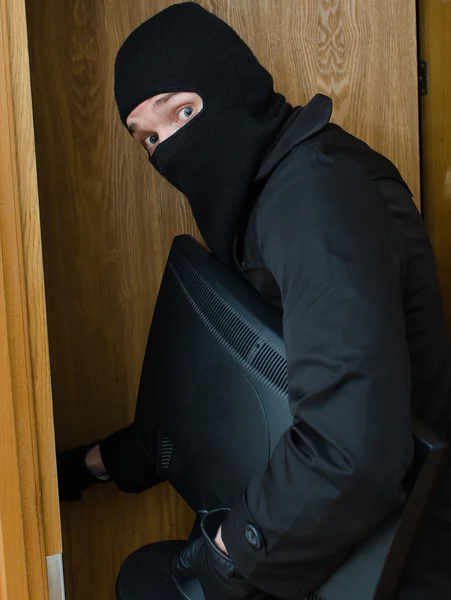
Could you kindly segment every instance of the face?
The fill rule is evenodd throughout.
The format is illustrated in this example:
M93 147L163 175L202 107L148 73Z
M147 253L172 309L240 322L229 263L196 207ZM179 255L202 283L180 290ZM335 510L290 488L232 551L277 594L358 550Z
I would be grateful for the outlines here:
M174 93L163 93L146 100L134 109L127 118L126 124L130 133L145 149L151 156L156 147L167 139L197 115L203 108L202 98L195 92L176 92Z

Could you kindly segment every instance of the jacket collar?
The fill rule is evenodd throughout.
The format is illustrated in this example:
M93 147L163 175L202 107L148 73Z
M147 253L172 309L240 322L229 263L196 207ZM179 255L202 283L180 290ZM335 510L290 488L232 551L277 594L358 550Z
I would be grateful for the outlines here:
M322 94L316 94L305 107L295 109L294 113L288 120L283 127L264 158L256 175L255 181L261 180L270 174L275 168L289 153L293 148L311 137L326 127L330 120L332 112L332 100L328 97Z

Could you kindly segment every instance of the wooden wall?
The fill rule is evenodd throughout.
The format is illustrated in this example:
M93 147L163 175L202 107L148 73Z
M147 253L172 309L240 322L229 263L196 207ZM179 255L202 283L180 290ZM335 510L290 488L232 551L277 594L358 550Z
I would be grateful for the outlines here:
M451 330L451 118L450 113L451 97L451 4L448 0L419 0L419 25L420 57L428 62L428 95L421 97L422 164L423 208L425 220L434 249L442 293L445 315L450 332Z
M46 288L57 444L62 449L100 438L131 422L145 344L160 279L173 236L181 232L196 233L185 199L150 169L146 157L121 126L113 100L113 62L120 43L133 28L171 2L164 0L45 0L27 0ZM201 3L228 21L248 42L262 62L275 74L276 86L295 104L304 103L318 90L335 98L334 119L395 161L419 200L419 180L415 0L284 0L278 3L267 0L206 0ZM68 600L111 600L118 565L133 548L157 538L186 535L192 515L172 491L163 486L138 496L122 495L109 485L88 491L81 503L62 507Z

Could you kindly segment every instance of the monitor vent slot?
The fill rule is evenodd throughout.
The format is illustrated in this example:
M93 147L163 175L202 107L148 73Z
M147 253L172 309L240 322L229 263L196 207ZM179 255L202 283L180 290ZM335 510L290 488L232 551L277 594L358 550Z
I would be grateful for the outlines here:
M251 362L251 366L255 369L265 378L271 381L276 388L283 390L286 394L288 391L287 366L286 358L269 345L264 342L256 352Z
M172 454L173 450L173 445L172 440L168 437L162 437L160 444L160 450L159 454L160 462L160 469L168 469L171 463Z
M176 278L191 305L205 324L223 343L227 344L233 355L249 369L253 372L255 376L283 395L287 394L288 389L287 378L287 365L285 356L276 349L230 306L221 297L186 259L177 249L172 249L177 255L177 263L169 259L168 266Z

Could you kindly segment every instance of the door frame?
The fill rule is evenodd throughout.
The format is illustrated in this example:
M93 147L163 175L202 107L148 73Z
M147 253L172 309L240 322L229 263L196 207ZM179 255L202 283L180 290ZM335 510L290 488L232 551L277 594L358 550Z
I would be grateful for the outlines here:
M61 554L62 549L56 466L42 258L30 82L27 32L24 0L0 0L0 121L3 125L0 140L0 446L0 597L4 600L51 600L59 596L49 592L46 557Z

